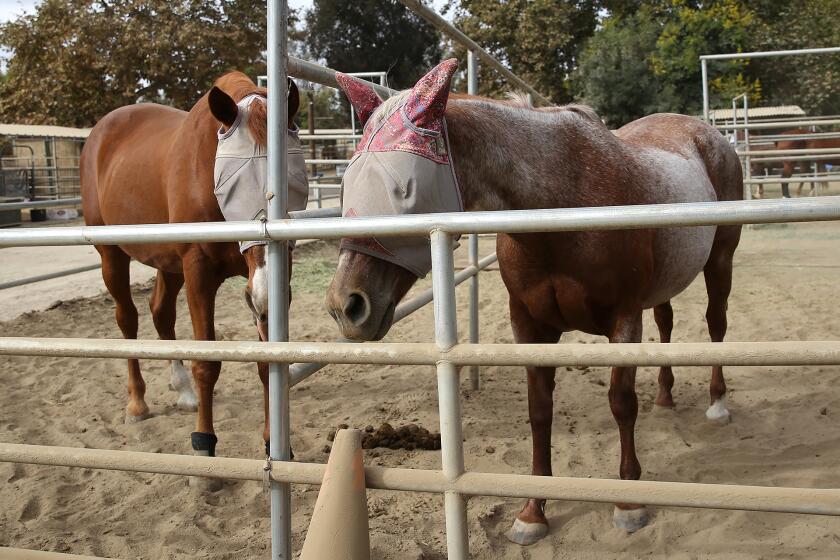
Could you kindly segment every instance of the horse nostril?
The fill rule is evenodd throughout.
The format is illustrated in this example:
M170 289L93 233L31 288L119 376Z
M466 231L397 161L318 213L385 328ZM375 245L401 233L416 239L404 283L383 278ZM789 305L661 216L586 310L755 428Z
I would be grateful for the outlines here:
M267 320L268 318L266 313L261 313L259 316L259 321L264 323L268 321Z
M370 306L369 301L366 295L356 292L352 292L349 296L343 310L344 315L355 325L361 325L370 317Z

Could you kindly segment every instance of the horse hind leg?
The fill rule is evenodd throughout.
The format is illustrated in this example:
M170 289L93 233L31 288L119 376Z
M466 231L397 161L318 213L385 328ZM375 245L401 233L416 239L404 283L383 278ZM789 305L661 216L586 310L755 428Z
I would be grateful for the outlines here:
M723 342L727 329L727 309L732 280L732 264L734 252L737 247L740 236L740 226L724 226L719 228L709 259L704 269L704 274L708 297L708 304L706 316L711 342ZM710 405L706 412L706 418L713 421L726 422L730 421L730 414L726 407L726 385L724 379L722 366L713 366L710 387Z
M130 288L130 257L116 246L97 246L102 262L102 276L105 284L115 303L115 314L117 323L125 339L136 339L138 330L138 313L132 299ZM129 424L144 420L150 416L149 408L144 399L146 386L140 371L138 359L128 359L128 389L129 399L126 408L125 423Z
M659 388L659 392L655 402L656 406L668 408L673 408L674 404L672 393L672 388L674 384L674 378L671 366L664 366L660 368L658 380ZM673 326L673 311L670 301L654 307L654 317L659 331L661 343L670 343Z
M182 274L165 272L158 270L154 289L150 303L150 308L156 330L161 340L175 340L176 304L178 294L184 283L184 278ZM178 392L179 396L176 403L178 409L196 412L198 403L192 384L191 375L181 360L170 360L170 366L171 370L170 389Z
M527 374L529 418L532 435L532 474L539 476L551 476L551 437L553 413L553 391L555 387L555 367L528 367ZM545 513L546 499L528 499L506 535L509 541L522 545L529 545L535 543L547 535L549 526ZM526 311L511 301L511 319L517 343L556 343L561 335L551 329L537 327Z

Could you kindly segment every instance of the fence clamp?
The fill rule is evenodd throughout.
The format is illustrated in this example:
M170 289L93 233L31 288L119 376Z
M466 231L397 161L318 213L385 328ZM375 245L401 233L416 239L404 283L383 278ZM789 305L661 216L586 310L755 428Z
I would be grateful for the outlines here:
M263 488L266 493L269 490L271 477L270 476L272 469L272 465L270 456L266 456L265 463L263 467Z

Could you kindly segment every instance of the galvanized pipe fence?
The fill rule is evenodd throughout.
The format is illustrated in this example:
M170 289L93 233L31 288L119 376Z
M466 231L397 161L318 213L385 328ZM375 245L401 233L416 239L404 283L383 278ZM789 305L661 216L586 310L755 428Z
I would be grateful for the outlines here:
M269 221L251 222L48 228L19 231L0 231L0 245L50 245L269 240L269 342L136 341L0 339L1 354L115 356L145 358L244 359L270 362L269 408L271 432L269 470L264 461L8 444L0 444L0 460L4 461L147 472L271 481L272 558L290 560L290 483L319 484L323 475L323 465L289 462L288 393L291 381L288 363L295 361L318 363L410 363L436 365L442 442L442 471L368 467L365 474L367 487L444 493L449 558L467 559L466 496L485 495L605 502L645 503L654 505L840 515L840 490L760 487L593 479L465 472L462 436L458 365L532 364L675 365L692 362L752 365L772 363L840 363L840 345L836 342L760 343L738 347L736 343L709 343L689 348L685 345L502 345L458 344L452 240L455 234L538 232L833 220L840 220L840 197L778 201L750 201L539 210L353 218L286 219L286 186L285 157L285 135L280 133L286 109L285 88L286 73L333 87L337 86L332 70L286 56L286 1L268 1L269 166ZM291 239L430 235L432 244L435 344L336 344L288 342L288 271L285 240ZM518 79L454 27L446 31L518 85ZM418 2L400 0L428 20L430 10ZM470 254L471 266L476 274L480 263ZM528 86L526 91L544 100Z
M815 199L698 203L591 208L370 217L341 219L273 220L263 225L265 238L273 241L309 237L314 231L333 237L431 234L436 329L435 344L346 344L295 342L227 342L0 338L0 354L240 361L343 363L412 364L433 365L437 368L442 441L442 472L404 469L367 469L368 487L444 493L447 524L447 544L450 558L467 558L466 496L488 495L681 506L840 515L840 490L833 489L773 488L567 478L465 472L459 394L458 366L485 365L749 365L840 364L840 342L706 343L684 344L580 344L540 345L458 344L454 299L455 276L452 258L452 235L474 231L523 232L645 228L693 225L840 220L840 196ZM265 476L263 461L177 456L101 450L68 450L45 447L1 444L0 460L71 466L260 480ZM18 231L0 232L0 244L148 243L147 226L101 226L32 231L39 238L29 240ZM231 235L252 239L253 223L158 225L167 231L157 234L155 241L230 240ZM292 482L318 484L323 467L289 462L272 454L270 474L273 488L284 489ZM292 383L284 370L286 389Z

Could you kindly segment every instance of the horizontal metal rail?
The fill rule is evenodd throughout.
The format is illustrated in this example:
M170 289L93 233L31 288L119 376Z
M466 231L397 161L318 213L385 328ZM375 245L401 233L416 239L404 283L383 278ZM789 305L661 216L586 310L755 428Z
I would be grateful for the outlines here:
M18 279L0 283L0 290L16 287L33 283L80 273L101 268L101 263L96 263L58 271Z
M292 211L288 213L292 219L306 219L334 217L341 217L341 207L332 207L330 208L317 208L298 211Z
M784 134L780 134L753 136L750 142L751 145L760 145L766 142L768 143L772 143L780 141L788 141L824 139L835 139L840 138L840 132L828 132L816 133Z
M338 83L335 77L336 70L300 59L289 55L288 60L287 71L289 75L315 83L339 89ZM380 97L386 99L395 93L396 91L376 83L367 81L360 78L352 77L355 79L374 89Z
M791 149L769 150L756 150L744 151L740 150L736 152L739 156L789 155L830 154L836 155L840 155L840 147L834 147L836 148Z
M429 303L434 299L433 289L428 289L408 300L404 301L397 306L394 313L393 323L397 323ZM290 366L290 382L293 387L329 364L324 363L295 363ZM476 266L468 266L454 275L454 285L456 286L471 278L498 260L495 253L480 260ZM341 340L337 343L352 343L348 340Z
M302 141L309 141L336 140L356 140L361 139L362 135L360 134L337 134L333 135L323 134L317 134L313 135L307 134L300 134L298 138Z
M714 54L708 55L701 55L699 60L720 60L737 59L758 58L784 56L835 53L840 53L840 47L829 47L825 48L818 48L772 51L766 51L739 53Z
M457 234L470 233L520 233L568 231L635 229L706 225L721 225L840 220L840 196L827 196L812 199L782 200L752 200L667 204L448 213L299 220L274 220L266 222L225 222L59 227L0 231L0 246L38 246L104 244L133 244L171 242L212 242L257 240L332 239L347 237L400 236L427 236L431 231L439 230Z
M350 159L306 159L305 162L307 164L345 164L350 162Z
M810 119L785 122L754 122L747 124L714 125L715 127L722 130L745 129L753 130L764 129L771 129L789 127L818 126L829 125L835 125L840 124L840 119L817 120Z
M82 200L79 196L72 198L68 198L51 200L31 201L27 201L8 203L0 203L0 211L6 210L27 209L33 209L55 207L75 206L82 204Z
M840 515L840 489L777 487L560 477L473 472L466 472L452 481L447 480L442 471L368 466L365 470L365 485L372 489L434 493L453 492L466 495L514 498L531 498L602 503L642 503L655 506L700 508L823 515ZM271 461L271 469L265 469L265 460L178 455L155 453L1 443L0 448L0 461L16 463L241 480L262 481L267 477L276 482L321 485L327 465L298 462Z
M351 364L434 365L443 360L459 365L650 367L657 366L735 366L840 365L840 341L710 342L695 343L549 344L458 344L444 351L433 343L367 343L217 341L0 337L0 355L94 358L180 359L210 361L257 362L291 362Z
M768 157L764 156L760 157L752 157L750 161L755 162L780 161L816 161L840 159L840 152L828 155L824 154L812 155L790 156L776 156Z
M500 73L510 83L530 94L537 100L546 105L552 105L551 101L540 93L529 84L515 74L474 41L447 21L433 10L418 0L399 0L409 9L426 20L437 29L447 35L454 41L474 52L486 63Z
M771 178L749 179L744 179L744 184L774 184L808 182L814 182L827 183L840 181L840 175L800 175L787 178Z

